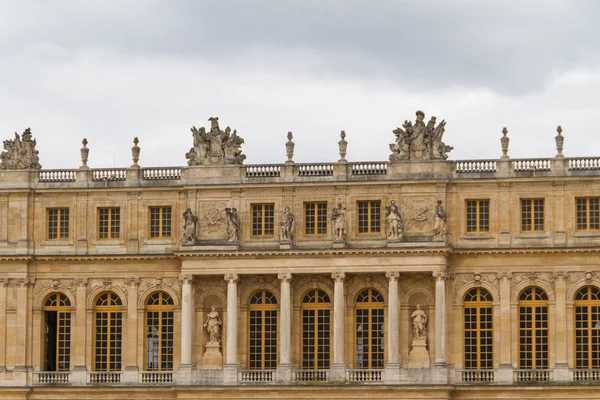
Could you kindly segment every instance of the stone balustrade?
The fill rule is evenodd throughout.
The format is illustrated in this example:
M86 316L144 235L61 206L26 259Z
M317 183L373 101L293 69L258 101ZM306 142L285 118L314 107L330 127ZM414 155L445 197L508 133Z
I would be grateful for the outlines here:
M348 369L346 372L346 379L348 382L371 383L384 382L384 370L378 369Z
M181 179L181 167L158 167L156 168L142 168L142 180L177 180Z
M39 173L39 182L76 182L76 170L40 170Z
M456 382L460 383L473 384L490 383L497 382L497 370L490 369L482 370L475 370L472 369L468 370L456 370L457 376Z
M553 380L553 371L548 369L539 369L535 370L531 369L525 370L520 369L513 371L514 382L549 382Z
M94 371L90 371L92 372L87 372L87 383L94 384L117 384L121 383L122 379L122 372Z
M70 384L70 372L34 372L34 384L45 385L51 385Z

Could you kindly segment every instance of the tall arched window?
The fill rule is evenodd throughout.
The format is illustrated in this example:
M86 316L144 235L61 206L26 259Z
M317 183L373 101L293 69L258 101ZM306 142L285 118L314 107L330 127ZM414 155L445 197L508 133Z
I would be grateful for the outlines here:
M94 314L95 330L94 353L95 357L94 362L94 371L121 371L122 353L122 304L121 299L114 293L110 292L106 292L99 295L95 303Z
M518 303L519 317L519 365L520 369L548 369L549 365L548 359L549 351L548 297L545 291L538 287L528 287L521 292Z
M275 369L277 366L277 301L274 295L265 289L256 293L251 297L249 307L249 324L248 365L248 369Z
M323 291L319 289L310 290L303 298L301 307L302 323L302 369L329 369L330 363L331 305L331 301L328 295Z
M364 289L357 297L356 301L355 318L356 346L355 365L357 369L373 369L384 368L384 300L382 295L376 289Z
M44 345L44 371L70 371L71 320L70 301L66 295L61 293L53 293L47 297L43 307L44 315L45 336Z
M464 335L464 369L493 369L493 313L492 296L485 288L473 288L465 295L463 307Z
M146 303L146 335L145 339L146 357L146 365L145 367L147 371L173 371L174 316L174 303L172 298L166 292L154 292L148 299Z
M600 368L600 289L593 286L586 286L578 291L576 295L574 304L575 310L574 316L575 338L575 367L579 369L595 369Z

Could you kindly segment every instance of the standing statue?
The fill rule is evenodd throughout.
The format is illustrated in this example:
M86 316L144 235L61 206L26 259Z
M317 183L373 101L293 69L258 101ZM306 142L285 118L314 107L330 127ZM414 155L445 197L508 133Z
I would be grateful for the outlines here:
M392 152L390 156L390 161L421 160L446 160L448 157L447 153L451 151L453 147L445 145L442 139L445 129L446 122L442 121L436 128L436 117L432 116L426 126L424 122L425 114L420 110L416 112L416 120L414 125L409 121L405 121L402 128L397 128L393 132L396 137L395 143L389 145Z
M237 135L237 131L227 127L224 131L220 129L218 122L218 117L212 117L208 119L211 123L211 129L207 133L204 127L198 128L192 126L191 130L194 139L193 146L186 155L189 166L202 165L242 164L246 157L242 153L241 146L245 141Z
M191 208L187 208L187 210L183 214L184 221L182 237L181 238L181 242L188 245L196 243L197 232L198 228L198 218L192 214Z
M333 209L331 219L334 223L334 242L342 242L345 240L346 232L346 222L345 218L346 208L343 208L340 202L337 207Z
M294 215L292 214L289 206L286 206L283 211L281 215L280 223L279 224L280 228L279 230L280 242L290 242L294 232L295 226L295 222Z
M20 137L15 131L15 138L11 140L5 140L3 143L5 151L0 154L0 169L41 169L41 165L39 163L39 152L36 148L36 140L32 138L31 129L27 128Z
M387 236L388 240L395 241L400 241L404 240L403 231L403 222L401 217L400 212L395 200L391 200L390 206L386 207L386 215L388 232Z
M220 327L222 324L222 322L217 311L216 312L215 306L211 306L211 312L208 313L205 321L204 326L207 330L210 340L207 344L216 344L220 343L220 338L221 336L220 331Z
M227 219L227 228L228 242L233 243L239 243L240 221L239 216L236 208L225 208L225 211Z
M427 336L427 328L428 318L426 313L421 308L419 304L417 304L416 309L411 315L411 317L413 320L413 340L426 340Z
M447 232L447 225L446 220L447 218L446 213L442 205L442 201L438 199L437 204L433 218L434 223L433 234L433 241L445 241Z

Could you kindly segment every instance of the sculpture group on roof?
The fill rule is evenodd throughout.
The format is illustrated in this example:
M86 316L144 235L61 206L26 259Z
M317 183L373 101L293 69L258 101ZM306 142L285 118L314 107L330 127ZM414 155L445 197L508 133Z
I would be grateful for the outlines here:
M41 169L41 165L39 163L39 153L36 149L36 140L32 138L31 129L27 128L20 137L18 133L15 132L15 138L11 140L6 140L3 142L4 150L0 155L1 165L0 163L0 168L5 169Z
M231 127L227 127L224 131L219 128L218 117L212 117L208 119L211 123L211 128L208 133L204 127L198 129L193 125L191 129L194 139L193 146L186 155L189 166L205 165L242 164L246 157L242 152L241 147L245 140L238 136L236 130L231 131Z
M390 161L423 160L445 160L449 157L447 154L454 148L446 145L442 140L445 129L445 119L436 126L436 117L432 116L426 126L424 122L425 114L420 110L416 112L416 120L414 126L411 121L406 120L402 128L397 128L393 132L396 136L396 142L389 145L392 152L390 156Z

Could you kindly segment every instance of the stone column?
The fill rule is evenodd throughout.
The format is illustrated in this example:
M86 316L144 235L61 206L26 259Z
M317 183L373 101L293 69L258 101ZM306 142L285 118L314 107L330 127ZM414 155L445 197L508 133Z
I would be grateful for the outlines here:
M436 271L432 273L436 281L435 284L436 291L435 292L435 361L434 366L442 367L446 365L446 329L447 331L446 322L446 284L447 272L445 271Z
M566 273L561 271L554 274L555 282L556 311L555 336L555 355L554 380L558 382L569 382L570 378L567 360L567 348L568 344L567 337L567 298Z
M193 279L193 275L184 275L180 278L182 285L182 304L181 327L181 361L178 373L178 383L191 383L193 366L192 361L192 338L194 309L192 289Z
M345 381L345 356L344 352L345 342L344 336L345 328L345 320L344 316L345 306L344 281L346 276L344 272L335 272L331 275L334 282L334 316L333 361L330 377L332 381Z
M87 338L86 325L86 311L87 289L88 279L81 278L76 280L76 308L74 322L74 333L71 337L71 343L73 354L73 366L71 380L73 384L85 385L86 381L86 374L87 370L85 352L86 354L86 342Z
M6 339L7 325L7 315L6 311L8 279L2 278L0 281L0 372L6 371L6 347L7 343Z
M290 360L291 346L291 292L290 283L293 275L289 273L281 273L277 275L281 283L280 325L279 346L278 380L285 382L290 382L292 378L292 368Z
M27 340L28 324L29 320L28 313L30 303L28 294L29 288L34 283L33 279L22 278L18 280L16 292L17 292L16 327L13 333L15 337L15 366L13 372L13 381L19 382L19 386L23 386L27 385L27 373L30 367L27 362Z
M124 366L123 381L126 383L138 383L137 350L137 340L139 336L138 331L138 315L137 311L138 287L140 282L140 278L129 278L127 281L128 292L127 290L127 306L126 339L124 351Z
M388 310L388 330L387 334L388 340L388 358L386 368L385 377L386 383L398 382L400 378L399 371L400 366L399 355L399 299L398 292L400 273L396 271L391 272L386 272L385 276L388 280L389 289L388 290L389 295Z
M498 276L500 283L500 325L499 329L500 337L500 362L498 374L498 379L499 383L509 384L513 383L513 372L511 358L511 346L512 342L511 337L511 309L510 288L512 273L507 272Z
M237 355L237 328L238 322L237 313L238 309L237 305L238 301L237 286L239 278L238 274L230 273L225 275L225 279L227 282L227 330L226 334L227 342L227 349L226 364L223 373L223 379L225 384L237 384L237 372L238 368Z

